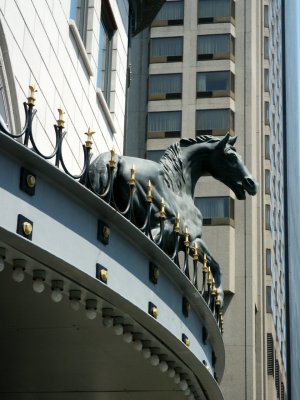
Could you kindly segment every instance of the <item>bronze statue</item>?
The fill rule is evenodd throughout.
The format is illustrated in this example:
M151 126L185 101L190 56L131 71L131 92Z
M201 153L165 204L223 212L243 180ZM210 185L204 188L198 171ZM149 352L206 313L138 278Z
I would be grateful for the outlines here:
M158 163L148 160L106 153L101 154L91 165L89 171L89 186L96 193L106 195L105 191L111 178L111 191L114 205L119 211L131 207L131 221L141 228L144 224L148 209L147 203L151 202L152 210L151 217L151 236L157 243L161 230L161 219L162 207L165 217L163 239L158 242L164 251L172 257L174 253L174 227L180 218L180 229L179 250L183 250L185 238L184 231L188 227L190 254L195 244L198 250L200 262L205 254L214 277L216 286L222 295L220 266L210 253L202 238L202 225L203 217L193 201L195 186L201 176L209 174L229 187L239 200L244 200L247 192L251 195L256 195L258 185L247 169L234 146L237 138L228 134L222 139L210 136L199 136L194 139L182 139L168 148ZM135 188L134 196L128 189L128 185L134 178Z

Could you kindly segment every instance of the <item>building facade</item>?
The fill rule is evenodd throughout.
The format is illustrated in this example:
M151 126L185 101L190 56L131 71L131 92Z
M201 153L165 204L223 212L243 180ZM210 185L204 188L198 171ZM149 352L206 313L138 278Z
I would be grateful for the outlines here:
M299 316L298 303L296 299L296 295L300 280L298 267L299 251L299 214L297 209L299 201L299 185L295 184L299 179L299 101L298 97L299 89L299 80L298 76L299 66L299 52L293 50L299 47L299 35L298 18L300 10L298 2L285 2L285 66L286 70L285 74L288 78L285 80L286 90L285 108L286 130L286 152L287 156L286 167L287 189L286 194L286 198L288 225L288 276L289 294L288 298L289 312L289 325L290 329L288 354L289 358L290 372L289 376L290 382L290 399L295 400L300 397L299 372L299 361L297 357L299 350L299 337L296 333L299 329Z
M0 126L0 312L1 316L0 349L0 398L6 400L141 400L183 400L223 400L220 387L225 365L222 317L219 298L214 303L205 298L197 286L151 238L151 233L134 225L125 211L117 210L112 193L118 158L123 148L129 60L128 49L132 33L137 33L150 23L164 1L158 0L70 0L2 0L0 4L0 63L1 67ZM110 178L103 191L90 190L88 170L91 158L106 151L110 158L104 167ZM138 182L138 173L132 168L128 191ZM147 209L151 215L152 188L147 189ZM174 228L178 239L184 235L179 222ZM196 271L201 261L195 251L193 262ZM162 228L166 212L162 206L160 216Z
M26 5L22 2L10 2L2 1L1 5L4 48L9 47L9 59L6 63L7 52L3 52L2 66L4 79L14 86L6 96L13 98L10 102L14 110L18 109L27 93L28 84L36 83L38 92L39 111L35 124L34 135L39 132L38 139L44 152L51 151L51 140L46 132L58 117L57 108L64 109L65 126L68 133L66 141L72 143L72 152L67 145L65 150L70 163L70 169L79 169L82 161L81 144L84 140L84 134L90 126L94 131L95 153L114 146L121 150L123 146L123 136L127 66L126 61L127 48L128 8L119 9L116 2L111 4L105 2L101 12L101 2L94 2L92 7L86 1L81 7L76 9L76 2L31 2ZM99 51L99 42L106 40L107 49ZM111 29L104 38L105 29ZM21 121L17 124L20 128Z
M245 202L238 201L230 190L210 177L203 178L196 189L195 200L203 215L205 226L203 236L213 254L223 267L223 284L225 291L225 327L226 369L222 385L225 399L287 399L287 354L288 344L287 329L288 323L286 297L287 212L291 203L286 204L285 161L285 138L291 130L285 131L285 115L283 103L285 94L284 41L284 3L280 1L188 0L166 1L149 30L132 41L132 51L136 60L143 60L132 65L132 78L129 94L126 152L158 161L168 146L180 139L204 135L224 136L227 132L238 137L236 147L250 170L260 183L260 193L254 198L247 198Z

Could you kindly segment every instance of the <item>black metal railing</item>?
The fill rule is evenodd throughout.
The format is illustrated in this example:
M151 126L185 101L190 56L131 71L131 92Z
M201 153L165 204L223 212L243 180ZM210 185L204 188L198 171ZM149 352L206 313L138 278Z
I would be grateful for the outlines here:
M55 144L54 149L50 155L45 155L39 151L32 134L32 123L37 111L34 109L35 103L35 87L31 84L29 96L24 104L25 116L25 123L21 132L16 134L11 133L7 128L3 120L0 117L0 132L16 140L24 136L23 144L27 147L32 146L31 150L46 160L55 159L55 167L62 168L65 173L82 184L92 191L100 198L113 207L121 214L131 222L135 224L146 236L158 246L163 249L164 245L166 212L164 199L161 199L159 210L159 234L154 237L152 233L153 227L151 223L154 209L153 205L152 186L150 180L146 188L146 212L144 223L140 227L136 222L134 216L134 202L136 190L135 168L133 166L131 170L131 176L128 182L128 188L129 196L127 204L123 210L119 209L114 198L114 193L113 189L116 172L115 150L111 149L111 158L107 164L107 169L108 177L106 186L100 194L94 191L89 179L89 170L91 157L92 139L93 131L89 128L86 133L87 139L83 146L84 163L81 171L77 176L70 173L65 164L63 159L62 148L63 141L66 136L66 131L64 131L64 113L61 107L58 109L59 115L57 122L54 126L55 136ZM192 248L190 248L190 237L187 226L182 233L180 227L180 217L178 214L175 219L173 230L174 240L174 250L170 258L181 270L203 297L214 315L222 333L224 325L220 294L217 289L210 268L207 264L206 255L204 254L202 265L202 281L199 285L200 276L199 271L200 256L196 241ZM183 238L183 266L180 265L180 261L179 252L181 251L180 244ZM193 263L193 267L190 268L190 259Z

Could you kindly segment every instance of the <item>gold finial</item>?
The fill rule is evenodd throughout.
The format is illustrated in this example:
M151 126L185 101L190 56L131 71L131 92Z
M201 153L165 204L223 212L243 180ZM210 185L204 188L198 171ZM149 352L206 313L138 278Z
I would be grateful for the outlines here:
M150 180L148 181L147 190L146 199L148 203L152 203L152 185Z
M207 258L206 253L204 253L203 258L203 267L202 269L203 273L207 273L208 269L207 268Z
M59 116L58 117L57 124L59 128L64 128L65 121L64 119L64 115L65 113L61 105L58 109Z
M184 236L184 245L187 247L189 247L190 242L189 241L189 236L188 229L189 228L185 227Z
M221 298L219 293L217 294L216 305L219 306L220 306L221 302Z
M129 184L130 186L134 186L135 184L135 175L136 173L135 166L133 163L131 170L130 169L131 173L130 180L129 179Z
M165 207L165 203L163 198L161 198L160 207L160 218L164 219L166 218Z
M220 322L223 323L224 322L223 313L221 309L219 313Z
M199 255L198 250L198 246L197 242L194 243L193 252L193 260L196 261L198 260Z
M212 296L216 296L217 294L216 286L215 285L215 281L213 277L212 279L212 288L211 292Z
M180 216L178 212L177 215L175 219L175 224L174 229L175 233L179 234L180 232Z
M109 166L112 168L116 167L115 166L115 155L116 155L114 146L113 146L110 152L111 152L111 160L109 162Z
M115 150L114 145L111 150L111 161L114 161L115 157Z
M212 281L212 277L210 267L208 267L208 268L207 283L211 285Z
M37 91L36 86L33 82L33 84L29 85L29 94L27 98L28 102L27 104L30 106L34 106L35 105L36 97L35 99L35 94Z
M85 147L91 149L92 147L92 137L94 133L95 135L95 132L89 127L87 132L84 133L87 135L87 139L85 143Z

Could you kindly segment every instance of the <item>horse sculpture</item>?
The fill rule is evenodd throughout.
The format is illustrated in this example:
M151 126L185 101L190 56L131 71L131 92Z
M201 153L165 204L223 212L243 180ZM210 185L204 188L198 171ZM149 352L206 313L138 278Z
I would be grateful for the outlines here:
M237 137L230 137L228 133L222 140L211 136L199 136L193 139L182 139L168 148L158 163L148 160L124 156L115 156L115 171L112 184L113 196L116 208L120 210L125 209L129 199L128 183L131 177L133 164L136 168L135 185L135 194L132 200L132 207L134 211L134 222L138 227L143 225L147 211L147 189L150 180L153 186L151 193L153 208L151 219L151 234L153 238L158 237L160 229L160 206L162 197L165 202L165 212L164 239L161 247L168 255L172 255L174 248L174 227L176 216L180 215L181 232L188 226L190 250L196 245L199 250L199 258L201 262L205 253L215 281L216 287L222 296L220 265L213 257L202 239L202 227L203 217L193 201L195 186L199 178L204 175L211 175L232 189L239 201L245 199L247 193L254 196L257 192L257 183L251 175L234 147ZM108 184L109 176L108 166L112 155L108 152L100 155L91 165L89 171L89 184L91 189L98 194L102 194ZM184 235L180 235L179 250L184 250Z

